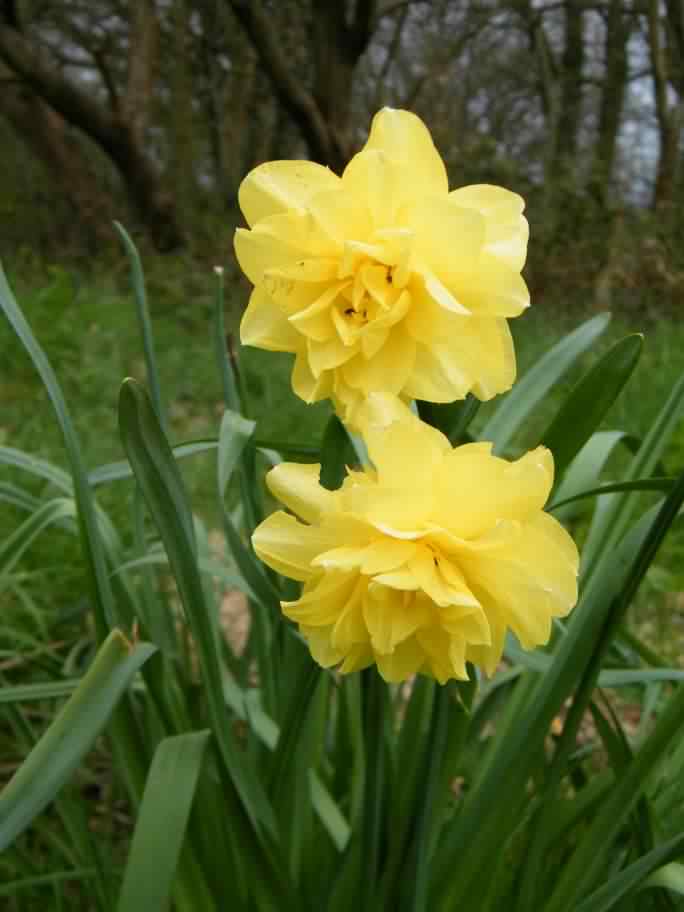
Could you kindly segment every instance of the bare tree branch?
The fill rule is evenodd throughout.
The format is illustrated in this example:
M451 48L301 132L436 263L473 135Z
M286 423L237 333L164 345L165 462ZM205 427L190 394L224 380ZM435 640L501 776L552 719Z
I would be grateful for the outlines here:
M163 187L155 166L147 155L144 143L132 125L118 112L111 112L92 95L58 70L41 50L37 50L29 40L12 28L0 24L0 58L45 102L69 122L84 132L100 146L118 168L159 249L170 249L183 243L183 234L178 223L171 193Z
M293 74L279 44L271 22L263 9L259 0L228 0L233 12L242 25L259 55L265 70L269 77L276 95L298 125L308 144L313 157L320 161L329 161L332 156L331 140L324 120L313 96Z

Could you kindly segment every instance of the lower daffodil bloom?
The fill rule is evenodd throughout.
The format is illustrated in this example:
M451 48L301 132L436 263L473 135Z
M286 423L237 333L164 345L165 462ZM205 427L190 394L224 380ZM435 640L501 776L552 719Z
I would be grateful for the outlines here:
M450 403L472 393L483 401L509 389L515 378L515 356L507 321L529 306L529 294L520 273L526 257L528 229L522 197L498 186L472 185L449 191L446 169L422 120L410 112L385 108L375 116L366 146L350 161L340 178L328 169L308 161L275 161L258 166L241 182L239 204L251 230L237 229L234 248L242 270L255 287L240 327L243 344L296 354L292 380L295 393L309 403L331 396L343 421L354 424L356 409L371 392L390 392L405 398Z
M324 667L339 665L344 674L375 664L386 681L399 682L420 671L442 681L467 677L466 662L473 662L492 674L501 658L507 628L527 650L548 641L553 617L566 616L577 600L578 553L574 543L560 523L543 511L553 480L553 455L542 446L512 462L493 456L489 442L453 447L440 432L422 422L393 395L372 394L359 415L372 466L348 473L340 490L330 492L319 484L320 465L280 464L269 472L266 481L272 493L296 515L276 511L257 528L252 539L257 554L271 569L304 583L300 599L282 603L283 613L298 624L315 660Z

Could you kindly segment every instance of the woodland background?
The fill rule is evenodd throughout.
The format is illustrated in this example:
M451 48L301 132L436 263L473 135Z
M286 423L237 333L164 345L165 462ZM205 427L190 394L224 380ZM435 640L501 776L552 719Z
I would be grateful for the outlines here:
M84 266L119 255L111 221L119 218L148 250L208 262L231 262L231 229L239 220L236 191L244 174L262 160L308 156L338 171L365 139L372 114L383 105L409 108L425 119L448 165L452 186L484 181L500 183L526 196L532 228L528 279L536 296L549 295L561 308L614 306L652 316L673 311L684 287L684 176L681 137L684 120L684 2L669 0L345 0L1 0L0 11L0 257L23 276L38 263L71 260Z

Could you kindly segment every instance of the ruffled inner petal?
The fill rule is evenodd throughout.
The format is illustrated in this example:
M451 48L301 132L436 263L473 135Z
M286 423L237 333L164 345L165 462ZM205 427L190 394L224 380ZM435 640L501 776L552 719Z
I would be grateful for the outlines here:
M251 171L241 183L238 195L239 206L250 226L267 217L294 209L305 209L312 196L323 189L333 189L340 186L340 178L327 168L309 161L275 161L262 164Z

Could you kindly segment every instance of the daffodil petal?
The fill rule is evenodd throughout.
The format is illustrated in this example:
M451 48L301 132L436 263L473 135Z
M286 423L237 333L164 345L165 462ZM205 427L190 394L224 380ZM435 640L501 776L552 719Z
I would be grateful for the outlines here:
M387 683L398 683L405 680L420 671L425 663L425 652L416 637L411 637L397 645L393 652L385 654L376 651L375 657L379 673Z
M425 197L412 214L410 226L415 235L415 251L421 265L427 266L427 271L438 277L444 285L456 287L460 275L472 269L477 262L485 244L486 232L486 219L479 211L460 207L445 197Z
M294 209L305 209L308 202L315 193L321 190L337 188L341 180L327 168L309 161L274 161L262 164L253 169L241 183L238 194L239 206L250 226L269 216Z
M524 209L524 200L518 195L498 186L488 185L472 185L457 189L449 194L449 199L460 206L475 209L485 216L486 224L485 248L513 270L520 271L525 262L529 232L529 227L527 221L522 214Z
M262 287L257 287L252 292L248 306L243 316L240 327L240 336L242 344L254 346L271 351L294 352L304 344L302 338L290 324L285 316Z
M281 606L285 615L298 623L311 627L327 627L336 622L347 604L355 589L356 579L348 574L325 574L315 578L313 584L306 586L302 595L298 600L289 602L281 602Z
M438 195L448 192L448 180L445 166L424 123L414 113L385 107L373 117L369 138L364 149L379 152L393 162L399 165L408 181L408 189L418 198L427 193Z
M330 544L321 533L320 529L300 523L297 519L283 512L279 511L268 517L255 531L252 537L252 544L257 555L270 566L278 572L297 580L307 581L314 573L311 563L315 556L327 548Z
M308 626L301 623L300 631L306 640L313 658L321 667L326 668L339 664L345 657L344 650L337 649L332 646L330 634L332 629L332 625L322 627Z
M300 518L310 523L317 523L325 513L334 510L337 498L334 492L328 490L320 484L320 464L299 464L283 462L271 469L266 476L266 483L272 494Z
M332 393L333 385L333 376L331 372L325 372L316 377L312 372L306 352L299 351L296 357L292 373L292 384L294 392L305 402L310 403L325 399Z
M388 337L386 342L369 361L361 353L344 365L343 372L345 380L350 386L359 390L366 395L375 391L385 391L397 394L401 392L412 371L415 358L415 342L399 325Z
M404 387L404 392L413 398L440 403L447 403L465 398L472 387L472 377L457 365L446 347L433 348L423 345L417 345L413 370Z

